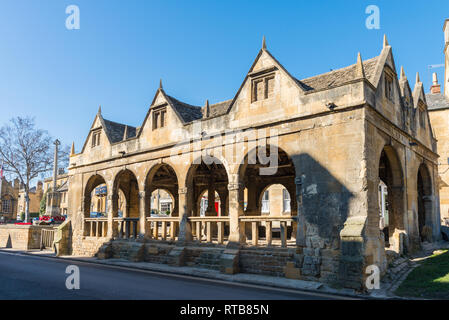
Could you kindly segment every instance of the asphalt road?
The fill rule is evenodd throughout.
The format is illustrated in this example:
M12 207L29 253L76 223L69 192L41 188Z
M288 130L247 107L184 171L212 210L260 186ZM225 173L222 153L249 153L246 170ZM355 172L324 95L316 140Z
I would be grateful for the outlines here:
M131 300L137 299L190 300L294 300L322 299L339 299L335 296L257 286L228 283L214 280L193 279L189 277L156 273L149 271L128 270L125 268L62 260L45 257L30 256L0 251L0 299L29 299L34 300L57 299L69 300L86 299L91 300L95 299L104 300L122 299ZM67 290L66 285L66 280L69 275L65 273L68 265L75 265L79 267L80 275L80 290Z

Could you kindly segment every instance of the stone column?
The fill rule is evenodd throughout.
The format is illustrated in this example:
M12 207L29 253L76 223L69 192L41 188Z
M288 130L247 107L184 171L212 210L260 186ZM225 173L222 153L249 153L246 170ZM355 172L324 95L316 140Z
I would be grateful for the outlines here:
M229 208L230 226L230 230L229 241L228 246L238 246L245 241L245 237L244 228L238 218L243 215L243 185L238 183L236 184L228 184L229 196Z
M48 199L48 203L46 209L46 215L53 216L59 216L60 214L60 210L59 206L60 204L59 193L56 191L57 187L57 183L58 161L58 148L60 144L59 140L57 138L54 142L55 147L54 156L53 176L52 191L47 194Z
M192 190L186 187L182 188L180 187L178 191L179 197L178 201L179 207L179 224L178 245L182 245L186 242L192 240L192 232L190 222L188 219L191 213L192 195Z
M302 200L303 192L303 177L295 177L296 191L297 212L296 225L296 245L299 247L306 247L306 223L303 210L303 198Z
M117 231L114 227L113 216L114 218L114 212L117 205L115 200L117 200L118 196L116 195L109 194L109 190L113 190L108 188L107 201L107 211L108 225L108 229L107 234L109 238L113 238L117 235Z
M213 176L209 178L208 193L208 206L205 213L206 216L217 216L217 213L215 207L215 193L214 182L214 178Z
M144 237L146 233L146 195L145 191L140 191L139 194L139 219L140 217L139 224L139 237Z

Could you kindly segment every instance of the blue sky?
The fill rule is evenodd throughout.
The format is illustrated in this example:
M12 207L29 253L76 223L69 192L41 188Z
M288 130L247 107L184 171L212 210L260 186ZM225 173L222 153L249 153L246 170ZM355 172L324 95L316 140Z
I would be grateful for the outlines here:
M79 152L100 104L105 118L136 126L141 125L161 78L167 93L186 102L202 106L207 98L212 103L232 98L261 47L262 35L266 36L268 49L294 76L301 79L355 63L358 50L366 60L379 54L382 47L382 37L385 32L393 49L397 68L403 65L412 87L418 70L427 92L430 86L431 72L437 71L442 84L443 68L430 71L428 65L443 64L443 39L442 26L445 18L449 18L449 1L292 1L242 0L210 1L94 0L0 0L0 126L14 116L34 115L37 125L69 145L74 141ZM80 9L80 30L66 30L66 6L76 4ZM380 30L367 30L365 8L373 4L380 8Z

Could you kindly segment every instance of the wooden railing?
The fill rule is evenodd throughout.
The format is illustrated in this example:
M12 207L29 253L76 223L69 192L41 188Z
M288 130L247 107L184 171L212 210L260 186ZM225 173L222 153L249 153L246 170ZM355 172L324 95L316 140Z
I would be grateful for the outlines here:
M225 240L225 226L229 224L229 217L188 217L192 225L192 234L197 241L204 241L210 243L212 243L215 237L216 232L216 239L219 244L223 244Z
M51 248L53 249L54 240L55 232L53 229L42 229L41 232L41 236L40 249L42 250L47 248Z
M107 235L107 227L108 219L106 218L86 218L84 219L85 225L85 233L84 231L85 236L94 237L106 237Z
M146 225L146 237L156 240L160 239L163 240L176 240L178 235L179 227L179 217L147 217L146 220L147 224Z
M136 239L138 235L138 228L139 218L113 218L114 224L116 228L117 232L118 238L123 239L127 239L132 238Z
M259 234L259 226L265 226L265 239L266 245L270 246L273 245L273 224L278 222L280 231L280 243L282 247L287 247L287 224L295 221L295 217L287 216L242 216L238 219L242 223L245 230L247 224L251 224L251 244L255 246L259 244L260 239Z

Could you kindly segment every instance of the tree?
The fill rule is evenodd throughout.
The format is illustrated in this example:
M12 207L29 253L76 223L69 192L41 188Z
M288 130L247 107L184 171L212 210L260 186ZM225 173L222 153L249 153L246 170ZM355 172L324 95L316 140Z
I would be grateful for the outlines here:
M34 118L26 117L17 117L12 119L9 123L0 128L0 159L4 164L4 170L11 173L18 178L24 187L26 204L25 207L25 221L29 220L29 193L31 181L39 176L44 174L52 169L53 160L52 143L52 139L46 130L36 129Z
M45 215L46 211L47 195L47 193L50 189L46 191L43 196L40 202L39 214L40 216Z

